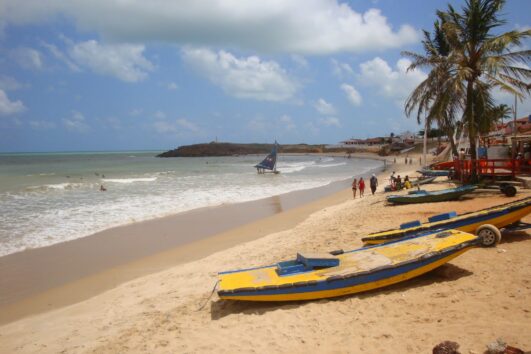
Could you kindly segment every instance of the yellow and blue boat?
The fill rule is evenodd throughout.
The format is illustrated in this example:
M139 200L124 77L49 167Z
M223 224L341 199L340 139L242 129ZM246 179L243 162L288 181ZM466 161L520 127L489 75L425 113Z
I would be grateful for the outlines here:
M456 229L464 232L473 233L477 233L481 226L488 224L500 229L516 223L531 212L531 197L527 197L516 201L493 207L477 211L459 215L453 212L437 215L429 218L427 223L421 224L419 220L403 224L397 229L393 229L370 234L362 239L365 245L371 245L380 244L397 240L416 236L422 233L440 231L447 229ZM494 241L488 234L484 241ZM485 246L491 245L486 243Z
M298 254L297 259L263 267L223 272L219 273L220 283L218 294L221 299L252 301L292 301L328 298L363 292L405 281L423 274L444 264L479 244L478 239L475 235L454 230L449 230L438 233L430 233L421 237L343 252L320 255Z

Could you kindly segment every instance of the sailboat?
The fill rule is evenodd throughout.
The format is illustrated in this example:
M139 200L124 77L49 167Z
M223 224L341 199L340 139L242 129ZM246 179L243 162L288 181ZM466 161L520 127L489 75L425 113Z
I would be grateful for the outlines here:
M257 170L258 174L271 173L277 174L281 172L276 170L277 154L278 143L275 141L272 151L264 158L261 162L254 166Z

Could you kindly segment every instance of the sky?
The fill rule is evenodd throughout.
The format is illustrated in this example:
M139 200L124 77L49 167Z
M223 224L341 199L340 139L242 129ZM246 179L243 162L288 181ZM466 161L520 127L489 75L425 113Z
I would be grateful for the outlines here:
M400 53L405 50L421 53L421 29L432 30L436 9L446 9L448 1L404 0L343 1L327 0L175 0L0 0L0 152L95 151L124 150L166 150L189 144L215 141L236 142L333 144L352 137L365 138L421 129L415 117L407 118L403 112L404 100L427 75L422 70L406 71L410 61ZM508 0L503 12L507 23L499 31L530 29L531 0ZM518 103L518 117L531 114L531 98ZM494 95L498 102L513 105L514 97L499 92ZM464 1L449 1L455 7L460 8Z

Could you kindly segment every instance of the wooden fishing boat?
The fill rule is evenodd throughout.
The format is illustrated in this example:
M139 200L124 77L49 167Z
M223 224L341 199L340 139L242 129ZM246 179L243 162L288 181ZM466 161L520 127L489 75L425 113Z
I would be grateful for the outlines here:
M436 176L431 176L433 177L418 178L414 180L411 181L412 186L422 185L431 183L438 177Z
M387 202L395 204L409 204L416 203L439 202L453 200L457 199L463 195L467 194L475 190L478 186L467 185L463 186L434 191L426 191L422 190L418 191L413 191L406 195L392 195L387 197Z
M448 170L434 170L426 169L422 169L417 171L418 172L425 176L449 176L450 171Z
M429 167L430 170L448 170L454 167L454 161L446 161L442 162L438 162L431 165Z
M442 265L472 248L478 246L478 237L460 231L451 230L438 233L431 233L421 237L376 246L357 249L339 254L310 255L298 253L297 259L268 266L219 273L220 283L218 294L221 299L252 301L289 301L319 299L339 296L367 291L397 283L416 277Z
M365 245L374 245L406 238L410 238L426 232L450 229L456 229L464 232L475 233L482 238L482 242L484 246L489 246L493 245L499 241L497 232L488 226L493 226L498 229L501 229L516 223L531 212L531 197L527 197L516 201L493 207L458 215L454 212L446 213L434 216L429 218L427 223L421 224L418 220L402 224L399 229L393 229L370 234L362 239Z

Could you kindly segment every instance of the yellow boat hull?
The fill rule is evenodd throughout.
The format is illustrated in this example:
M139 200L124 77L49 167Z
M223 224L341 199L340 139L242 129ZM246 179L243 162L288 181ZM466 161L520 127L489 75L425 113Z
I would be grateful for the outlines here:
M500 229L517 222L530 213L531 213L531 198L525 198L525 199L499 206L461 215L450 219L431 223L425 223L419 226L402 229L395 229L371 234L362 239L365 245L374 245L394 241L409 236L413 235L418 232L428 232L431 230L438 230L453 229L474 234L479 227L486 224L493 225Z
M449 230L444 233L432 234L412 240L407 240L390 244L350 251L338 256L339 262L338 266L302 272L289 275L279 275L277 266L270 266L253 269L220 273L220 289L218 293L220 299L252 301L288 301L309 300L335 297L368 291L405 281L435 269L474 247L478 245L478 238L473 235L453 230Z

